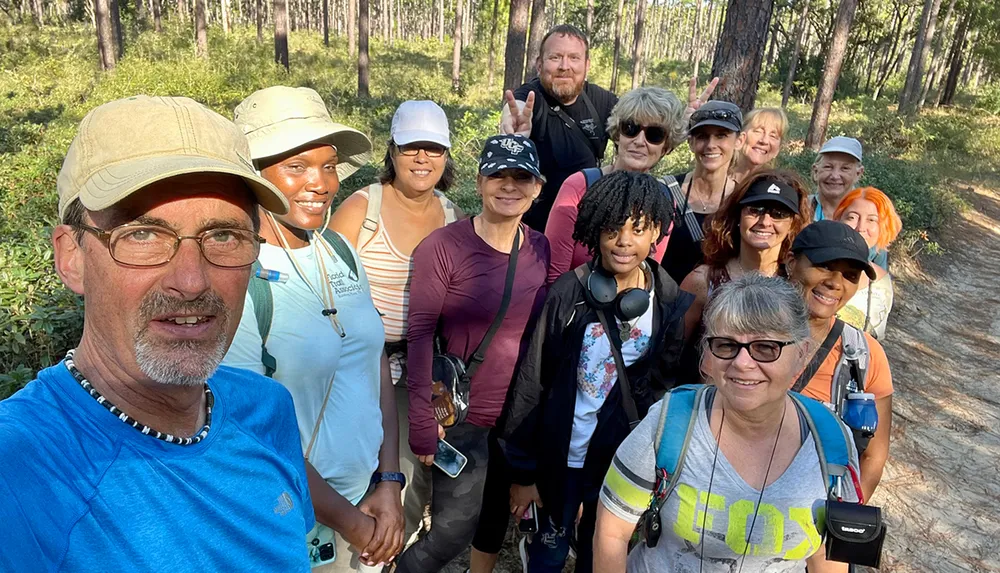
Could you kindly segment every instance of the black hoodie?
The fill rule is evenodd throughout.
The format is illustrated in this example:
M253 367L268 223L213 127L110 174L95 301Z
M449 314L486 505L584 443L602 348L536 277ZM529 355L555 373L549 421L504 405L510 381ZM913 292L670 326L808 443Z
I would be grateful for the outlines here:
M544 505L555 508L562 505L562 493L573 426L577 391L577 366L587 325L599 321L596 312L588 303L584 288L574 271L562 275L550 288L527 351L511 389L505 410L498 424L501 445L510 467L513 482L522 485L537 484ZM653 259L647 259L653 278L654 301L651 344L643 356L625 370L640 417L644 416L652 403L675 384L674 370L683 346L684 314L693 301L693 295L679 290L675 281ZM586 475L600 482L620 444L629 433L629 423L622 404L620 385L616 383L598 414L598 422L588 448L584 469Z

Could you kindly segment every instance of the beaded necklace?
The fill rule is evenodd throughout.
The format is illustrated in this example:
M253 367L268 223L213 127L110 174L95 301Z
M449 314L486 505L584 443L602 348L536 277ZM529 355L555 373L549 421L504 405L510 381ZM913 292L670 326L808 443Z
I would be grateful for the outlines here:
M88 381L76 367L73 358L76 349L68 350L64 361L65 365L73 377L88 394L120 420L144 434L169 443L184 446L194 445L202 441L207 435L210 430L214 397L207 383L204 384L206 400L206 410L205 423L201 430L193 437L180 437L162 433L145 425L130 417L107 399Z

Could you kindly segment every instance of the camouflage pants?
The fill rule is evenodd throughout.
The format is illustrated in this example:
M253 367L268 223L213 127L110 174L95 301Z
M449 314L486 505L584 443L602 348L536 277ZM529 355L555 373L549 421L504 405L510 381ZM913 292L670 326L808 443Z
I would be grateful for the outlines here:
M478 427L467 423L447 430L446 441L462 453L469 461L458 478L451 478L436 468L432 468L431 527L428 533L404 552L398 560L397 573L437 573L470 545L477 528L488 464L488 428Z

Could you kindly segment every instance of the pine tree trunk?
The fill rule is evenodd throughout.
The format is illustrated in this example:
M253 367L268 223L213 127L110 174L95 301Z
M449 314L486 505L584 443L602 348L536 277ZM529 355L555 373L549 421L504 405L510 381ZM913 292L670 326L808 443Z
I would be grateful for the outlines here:
M228 35L230 26L229 17L228 4L228 0L220 0L221 8L221 21L224 33Z
M125 41L124 32L122 27L119 0L110 0L110 12L111 22L116 44L116 54L118 61L124 56L125 46Z
M275 29L274 35L275 55L275 62L283 66L287 72L289 68L288 35L288 11L287 0L273 0L273 17Z
M460 74L462 47L464 10L464 0L457 0L454 25L453 40L452 69L452 89L457 92L460 88Z
M898 114L903 115L912 115L919 109L917 105L920 86L922 82L924 66L930 46L934 37L937 19L941 4L941 0L925 0L920 26L914 44L903 89L901 91L898 106Z
M774 5L774 0L730 0L722 33L719 40L712 67L712 76L721 78L713 98L734 103L746 112L753 108L758 87L765 42ZM857 0L844 0L848 2Z
M699 38L702 8L703 0L696 0L696 5L692 27L690 52L689 53L689 62L692 67L694 76L698 76L700 63Z
M264 13L263 0L255 0L255 15L257 35L257 39L258 43L263 43L263 27L265 14Z
M368 98L370 94L369 89L369 37L370 33L369 6L369 0L358 0L358 56L357 60L358 74L358 88L357 93L358 97Z
M593 29L594 7L594 0L587 0L586 5L586 32L590 41L593 41Z
M195 0L195 15L196 53L200 58L208 58L206 7L206 0Z
M773 65L775 56L777 49L778 37L780 26L781 9L779 5L772 17L772 24L768 46L768 49L763 71L765 74L769 72Z
M116 65L117 57L117 48L114 38L114 34L110 16L110 0L94 0L94 11L99 53L102 69L106 71L114 69Z
M968 44L968 48L964 50L967 57L964 58L966 62L961 77L961 84L967 86L971 80L971 75L974 64L973 53L974 55L979 36L979 32L977 29L973 34L971 41Z
M532 0L530 22L530 27L527 51L526 63L524 71L524 81L526 82L536 74L535 69L539 54L541 40L545 33L546 25L545 19L546 5L545 0Z
M810 0L799 0L802 4L799 20L796 27L793 51L789 63L789 67L782 95L782 99L781 108L786 108L789 100L795 76L802 45L802 41L805 29L808 25L808 16L810 5Z
M963 53L967 39L968 30L973 14L973 10L969 10L965 15L961 21L953 39L952 46L948 60L949 73L943 87L939 92L937 101L935 105L951 105L956 91L962 65Z
M152 7L154 26L154 31L157 33L162 33L162 7L161 0L152 0Z
M623 17L625 6L625 0L618 0L618 6L615 24L614 46L613 53L613 63L610 88L611 92L616 92L620 67L620 62L621 40Z
M633 47L633 68L631 89L636 89L641 84L641 80L643 59L643 36L645 21L646 0L637 0L634 30Z
M438 30L438 40L440 44L444 44L444 28L445 0L438 0L438 10L437 14Z
M838 9L832 36L831 43L815 100L810 124L805 141L805 147L814 151L819 151L826 134L831 104L834 96L846 50L851 27L859 0L842 0Z
M937 34L934 44L934 49L929 66L929 71L925 80L922 84L917 107L922 108L925 104L929 92L933 87L936 80L939 79L943 69L944 61L942 54L952 20L956 0L950 0L949 5L942 23L941 29L941 33Z
M496 39L498 24L498 20L499 0L493 0L493 9L491 23L491 28L489 41L488 60L488 87L492 89L495 77L495 71Z
M355 58L357 51L357 33L359 25L357 14L357 4L358 0L347 0L347 8L346 27L348 35L348 53L350 58Z
M505 72L503 90L515 89L522 83L524 72L524 59L526 48L526 39L529 7L528 0L511 0L505 54Z
M329 15L329 0L322 0L322 27L325 47L329 47L330 28L329 23L330 22Z

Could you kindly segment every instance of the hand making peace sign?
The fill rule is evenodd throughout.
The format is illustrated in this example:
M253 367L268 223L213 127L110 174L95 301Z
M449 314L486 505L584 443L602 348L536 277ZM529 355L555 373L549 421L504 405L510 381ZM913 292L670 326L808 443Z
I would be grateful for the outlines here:
M535 98L535 92L529 92L523 106L520 106L511 90L507 90L505 94L506 106L507 108L502 115L500 129L501 133L511 135L521 135L525 137L530 137L532 126L532 117Z
M683 123L686 127L689 123L691 116L704 104L708 102L711 95L719 82L719 78L716 77L711 80L701 95L697 95L697 77L692 77L689 84L688 105L684 112L683 119Z

